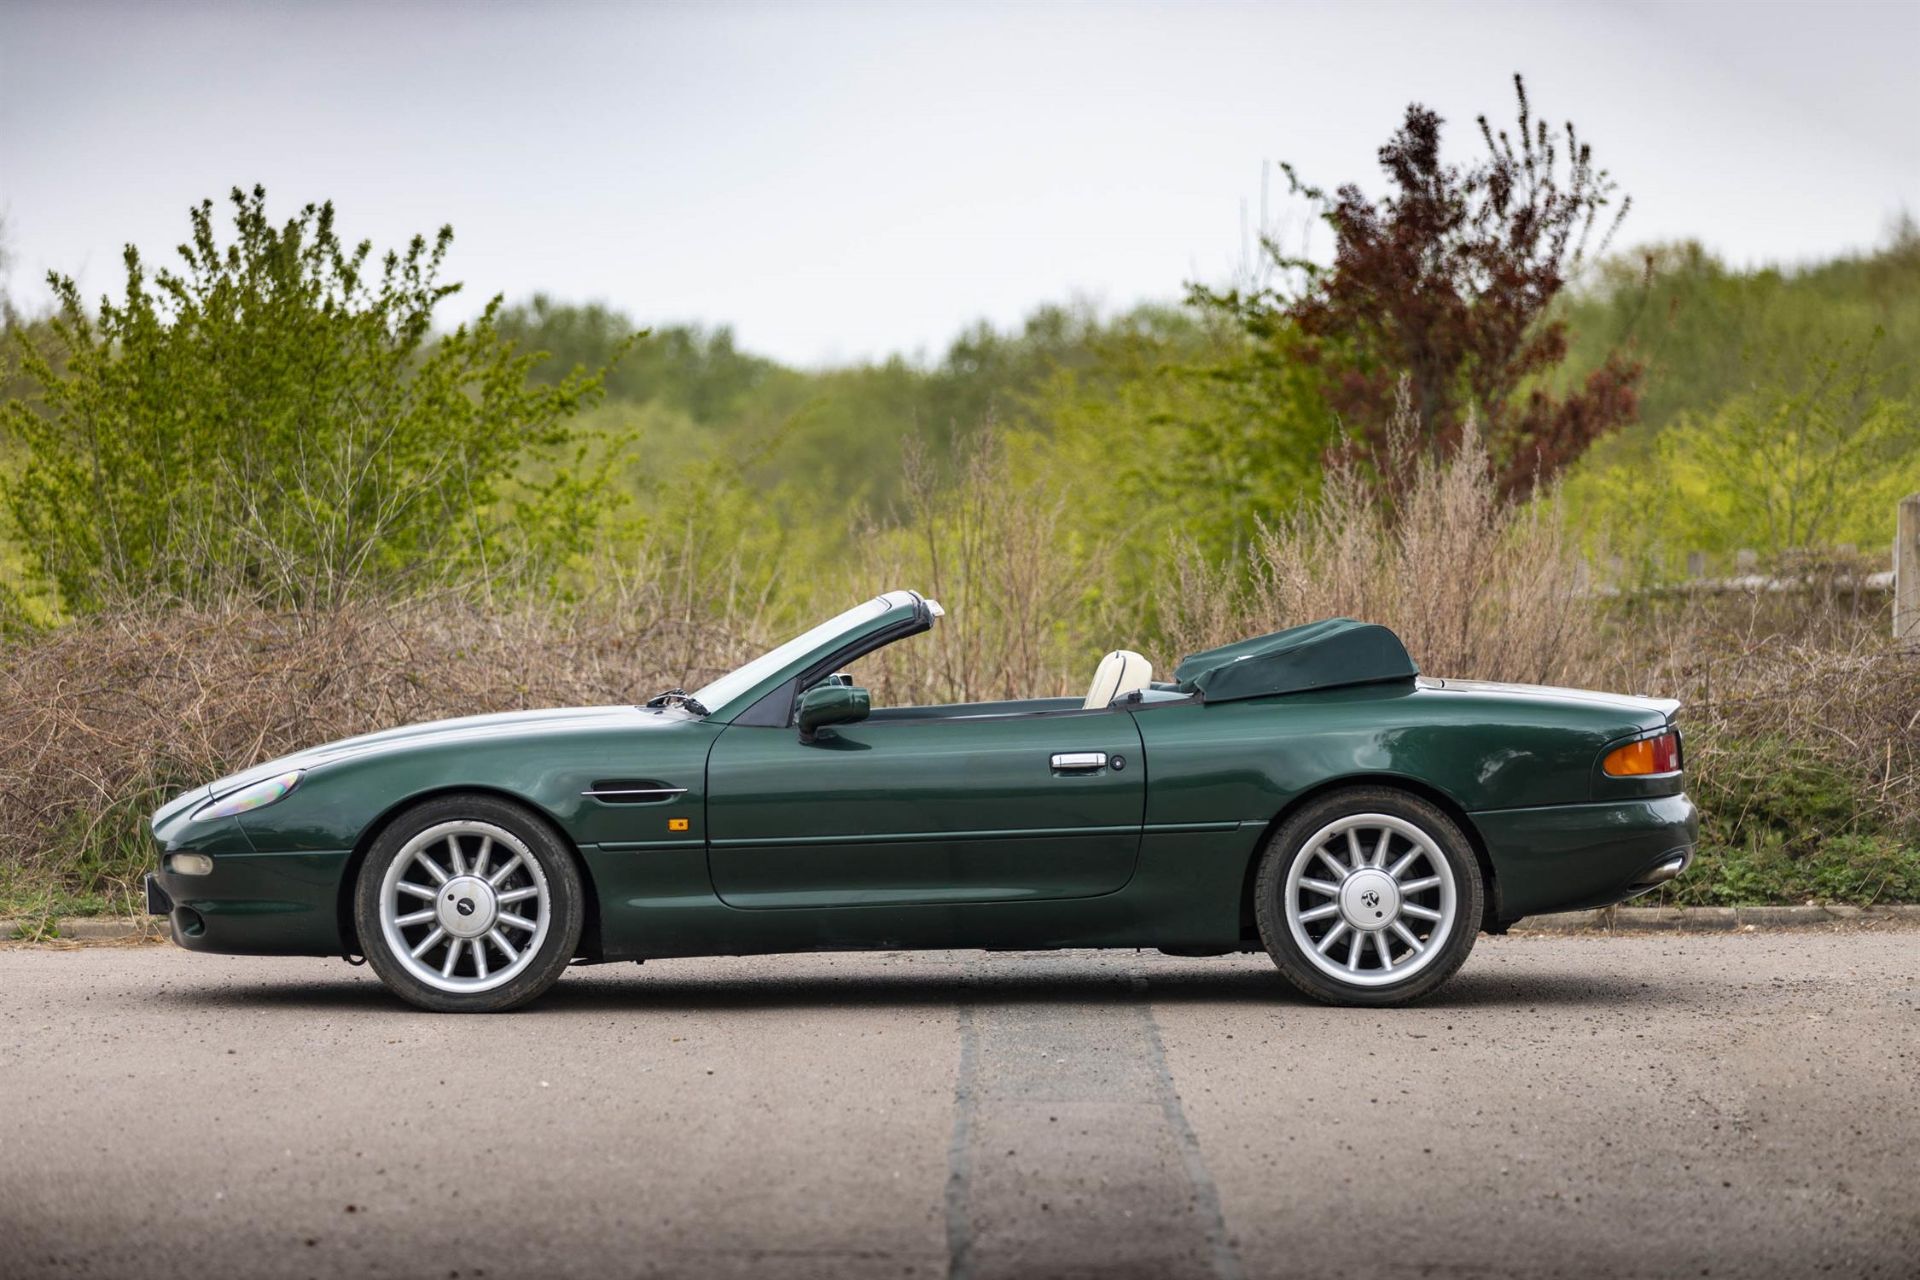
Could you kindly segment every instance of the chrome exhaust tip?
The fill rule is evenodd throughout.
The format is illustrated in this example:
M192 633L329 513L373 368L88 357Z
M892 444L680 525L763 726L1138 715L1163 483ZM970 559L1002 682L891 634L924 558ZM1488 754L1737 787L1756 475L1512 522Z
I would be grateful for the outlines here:
M1653 869L1644 883L1655 885L1674 879L1685 869L1688 860L1684 854L1669 859Z
M1636 894L1647 892L1677 877L1685 871L1692 861L1693 850L1689 848L1674 853L1663 860L1632 886L1632 891Z

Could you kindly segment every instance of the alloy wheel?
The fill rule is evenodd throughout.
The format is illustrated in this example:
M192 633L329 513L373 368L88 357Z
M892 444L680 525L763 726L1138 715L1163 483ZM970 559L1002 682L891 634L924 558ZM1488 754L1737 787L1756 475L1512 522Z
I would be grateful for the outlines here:
M462 994L489 991L510 981L530 964L549 931L553 909L547 878L538 860L519 837L492 822L456 820L427 827L407 842L389 865L379 891L379 920L390 953L413 977L439 991Z
M1459 893L1453 870L1433 838L1412 822L1380 812L1343 816L1321 828L1299 847L1288 868L1282 899L1286 923L1306 960L1323 974L1343 984L1374 987L1398 983L1426 968L1441 952L1457 925Z

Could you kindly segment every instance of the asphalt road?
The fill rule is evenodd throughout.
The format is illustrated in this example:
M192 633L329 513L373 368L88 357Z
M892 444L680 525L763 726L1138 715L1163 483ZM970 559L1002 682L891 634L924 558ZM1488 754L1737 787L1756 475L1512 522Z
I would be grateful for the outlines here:
M367 972L337 962L198 957L168 947L0 948L0 1275L532 1277L673 1275L862 1276L1888 1275L1920 1274L1920 932L1766 932L1740 935L1486 939L1439 1000L1406 1012L1327 1010L1289 998L1263 958L1179 959L1136 953L850 955L685 961L579 969L530 1012L482 1019L416 1014L387 997Z

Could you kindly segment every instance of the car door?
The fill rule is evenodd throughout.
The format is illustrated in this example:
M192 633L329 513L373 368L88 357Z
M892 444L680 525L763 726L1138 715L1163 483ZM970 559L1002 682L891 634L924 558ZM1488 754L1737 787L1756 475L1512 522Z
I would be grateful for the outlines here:
M1067 710L1023 714L913 717L887 714L833 729L806 743L790 728L732 725L717 738L708 763L709 866L715 892L731 906L753 909L1005 902L1089 897L1118 891L1133 875L1140 844L1146 788L1139 733L1131 716L1120 710Z

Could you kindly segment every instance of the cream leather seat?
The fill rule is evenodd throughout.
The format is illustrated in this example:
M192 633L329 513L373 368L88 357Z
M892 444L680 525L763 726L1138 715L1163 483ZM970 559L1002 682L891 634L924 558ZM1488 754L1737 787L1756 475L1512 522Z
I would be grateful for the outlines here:
M1151 663L1137 652L1121 650L1106 654L1097 668L1092 685L1083 704L1083 709L1098 709L1108 707L1117 699L1126 694L1146 689L1152 681L1153 671Z

